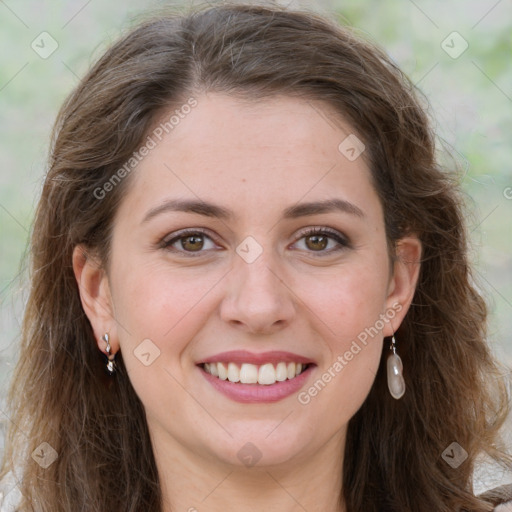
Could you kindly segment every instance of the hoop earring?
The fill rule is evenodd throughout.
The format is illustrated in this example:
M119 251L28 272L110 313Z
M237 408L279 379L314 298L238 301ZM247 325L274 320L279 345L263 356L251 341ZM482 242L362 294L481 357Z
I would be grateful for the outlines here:
M115 374L116 370L116 365L114 360L115 358L115 354L111 354L111 346L109 341L109 337L108 333L105 333L102 338L102 340L106 342L106 349L108 361L107 360L106 369L107 371L111 376Z
M396 352L396 342L395 337L393 334L390 349L393 352L388 356L387 363L387 380L389 391L392 397L398 400L404 395L406 387L403 375L403 365L400 357Z

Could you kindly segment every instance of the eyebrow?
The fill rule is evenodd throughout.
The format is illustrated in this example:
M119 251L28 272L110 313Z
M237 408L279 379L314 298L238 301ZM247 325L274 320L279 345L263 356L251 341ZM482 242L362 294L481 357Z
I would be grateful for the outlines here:
M235 217L234 212L218 205L199 200L176 199L166 201L160 205L150 210L145 216L142 223L147 222L156 216L163 213L170 212L179 212L194 213L223 220L229 220ZM283 212L283 219L291 219L325 213L338 212L354 215L361 218L366 216L359 207L343 199L330 199L328 200L304 203L299 203L287 208Z

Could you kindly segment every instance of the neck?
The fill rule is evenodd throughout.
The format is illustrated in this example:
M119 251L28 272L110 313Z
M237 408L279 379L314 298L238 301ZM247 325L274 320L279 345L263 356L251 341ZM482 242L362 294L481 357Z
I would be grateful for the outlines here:
M230 464L187 449L168 440L167 445L154 439L155 451L163 498L163 512L224 512L229 509L239 512L268 512L272 510L287 512L307 511L312 512L320 511L345 512L345 507L340 502L342 475L343 444L339 438L332 438L325 446L311 454L304 456L299 455L284 463L261 467L257 465L252 467Z

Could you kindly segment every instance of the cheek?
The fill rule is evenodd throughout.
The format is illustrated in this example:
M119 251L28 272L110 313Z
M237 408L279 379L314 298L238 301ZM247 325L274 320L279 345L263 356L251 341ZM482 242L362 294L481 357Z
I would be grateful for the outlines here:
M134 389L148 411L159 411L165 401L164 421L170 421L180 414L181 399L188 397L179 383L183 381L182 355L190 346L190 342L195 339L199 330L203 327L205 319L212 315L210 297L220 276L205 275L192 277L191 273L180 271L171 272L161 265L139 265L127 262L119 266L113 279L114 299L118 323L121 327L118 331L121 351L125 365ZM187 365L193 364L187 359Z
M163 264L148 265L143 262L125 261L118 266L113 276L114 301L116 308L116 319L121 326L119 333L120 340L125 349L132 350L145 339L150 339L157 345L165 356L171 347L173 353L179 352L194 335L195 330L201 328L198 318L206 314L204 310L208 302L208 297L215 288L222 276L214 272L199 274L191 269L171 270Z
M383 265L365 266L359 268L348 266L343 268L327 277L302 279L302 290L300 295L311 310L326 327L326 339L330 339L332 345L339 345L341 350L348 340L355 339L362 332L376 324L384 308L388 287L387 270ZM381 330L379 323L376 327Z
M327 409L333 423L337 425L347 422L363 403L371 388L379 366L382 350L382 328L394 315L386 316L384 308L388 285L388 270L386 256L381 256L342 267L328 279L310 279L302 282L304 286L301 295L307 298L305 303L317 319L315 327L324 345L323 354L314 383L299 399L302 404L314 402L319 414Z
M309 416L318 429L337 429L346 424L362 405L372 386L379 367L382 350L382 317L386 284L380 276L368 274L352 274L330 282L328 294L319 287L313 288L309 297L310 301L308 305L318 316L316 326L324 345L323 355L311 385L299 394L298 399L301 404L310 407Z

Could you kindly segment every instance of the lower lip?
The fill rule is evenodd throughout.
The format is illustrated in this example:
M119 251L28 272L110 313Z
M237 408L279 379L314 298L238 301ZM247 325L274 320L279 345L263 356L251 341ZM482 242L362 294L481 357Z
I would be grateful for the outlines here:
M308 378L315 365L311 365L299 375L292 379L278 382L270 385L234 383L227 380L223 380L208 373L201 367L198 368L206 379L215 389L234 401L245 403L267 403L276 402L298 392Z

